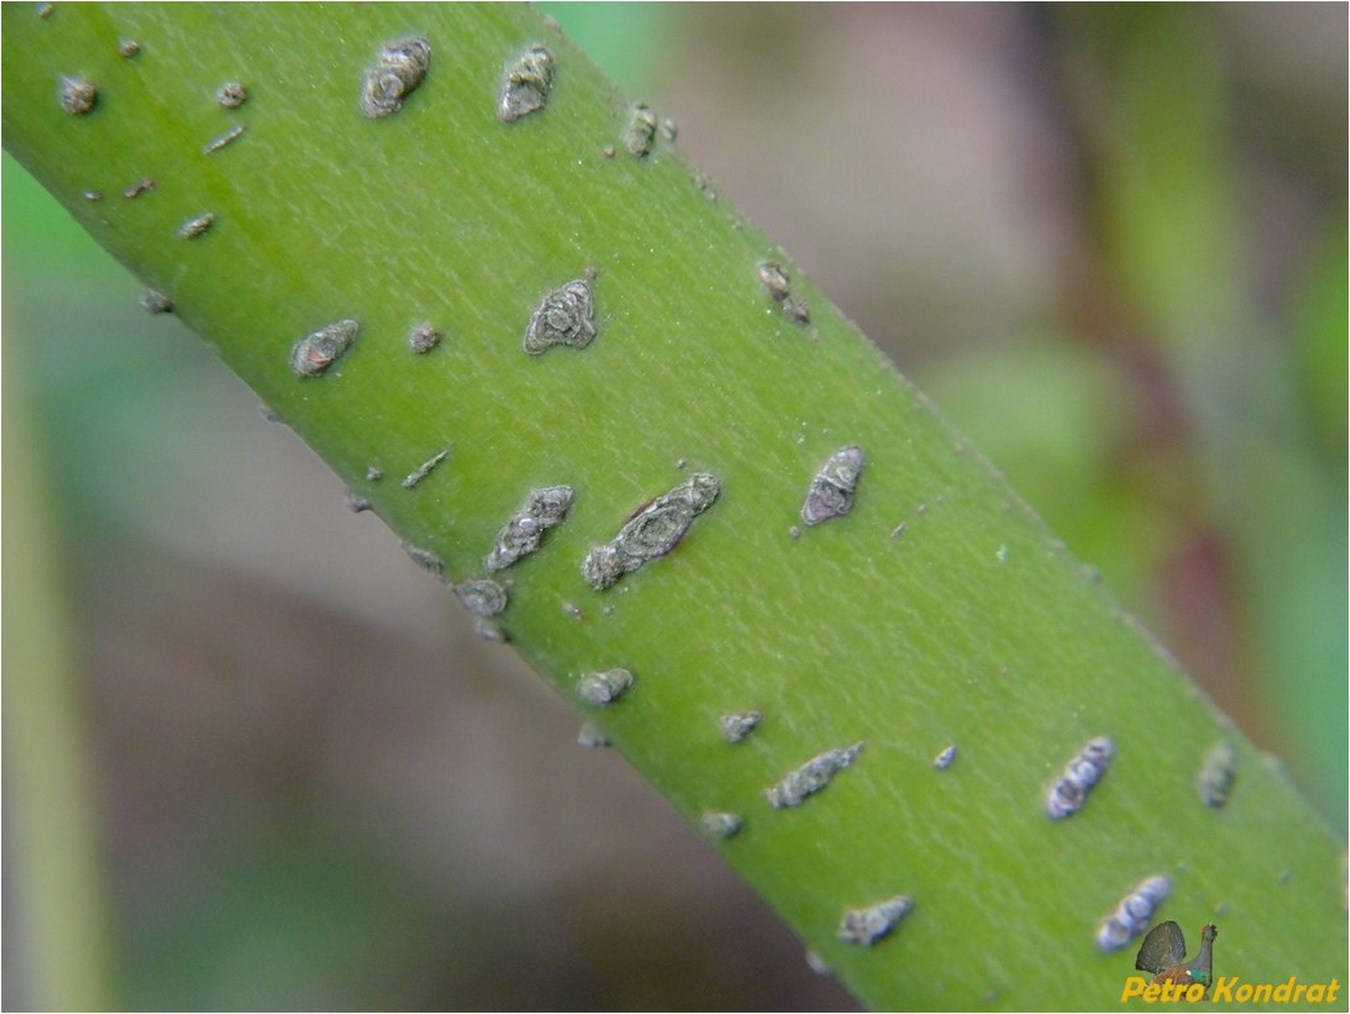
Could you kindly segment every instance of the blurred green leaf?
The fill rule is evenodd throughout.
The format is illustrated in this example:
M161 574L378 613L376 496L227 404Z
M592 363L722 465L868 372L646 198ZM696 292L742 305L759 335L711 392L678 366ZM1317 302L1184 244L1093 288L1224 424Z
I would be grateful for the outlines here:
M1344 213L1331 221L1324 240L1305 265L1290 314L1293 337L1298 351L1308 407L1314 418L1330 464L1341 467L1343 483L1347 448L1347 376L1350 372L1350 339L1350 311L1347 294L1347 278L1350 274L1350 262L1347 257L1348 240Z
M418 993L426 977L419 964L430 957L427 941L437 939L428 906L385 857L344 841L344 836L299 817L293 827L259 835L237 826L219 838L192 874L193 884L169 896L163 904L134 914L122 938L132 991L126 1005L132 1010L303 1010L402 1009L425 1005L432 999Z

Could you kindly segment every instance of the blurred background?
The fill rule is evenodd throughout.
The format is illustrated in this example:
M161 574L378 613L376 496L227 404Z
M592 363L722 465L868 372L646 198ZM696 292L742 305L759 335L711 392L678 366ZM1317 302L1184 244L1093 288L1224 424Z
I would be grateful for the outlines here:
M575 746L579 718L506 649L480 641L445 588L410 563L378 519L344 509L341 484L288 429L263 421L255 398L173 317L149 317L135 305L140 290L6 155L3 175L5 660L4 1007L59 1006L52 983L87 978L84 1004L151 1009L856 1009L842 989L807 969L800 945L617 755ZM1347 8L1343 5L713 5L545 5L627 92L680 123L679 145L942 407L1254 741L1284 759L1294 779L1344 836L1347 762ZM40 670L16 633L51 629L66 679L24 679ZM82 853L53 863L39 849L55 839Z

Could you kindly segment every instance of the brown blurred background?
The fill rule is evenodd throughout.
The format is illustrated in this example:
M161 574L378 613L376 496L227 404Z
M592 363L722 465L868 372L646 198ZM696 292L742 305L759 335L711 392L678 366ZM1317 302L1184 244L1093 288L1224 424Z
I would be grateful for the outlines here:
M1343 835L1346 809L1346 7L1296 4L1160 8L945 5L580 6L547 8L629 92L680 123L679 144L957 423L1258 743L1278 754ZM409 562L377 518L346 511L339 481L179 324L138 310L138 287L7 159L4 164L5 398L32 411L22 438L41 455L42 473L18 473L6 444L6 552L22 515L12 490L32 490L61 560L76 701L94 798L88 822L100 851L117 1006L156 1009L854 1009L839 987L807 970L800 945L618 756L574 745L579 719L505 648L481 642L444 588ZM6 763L4 1007L43 1005L25 819ZM25 620L6 567L6 634ZM6 665L6 762L19 701Z

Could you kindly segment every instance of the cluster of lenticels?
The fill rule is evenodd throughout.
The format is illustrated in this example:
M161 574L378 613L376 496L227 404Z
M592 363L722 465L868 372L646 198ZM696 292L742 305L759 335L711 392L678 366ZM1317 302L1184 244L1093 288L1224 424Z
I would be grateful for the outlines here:
M697 472L639 508L610 540L594 545L580 565L583 581L598 593L677 548L698 518L716 504L723 481L712 472ZM597 272L589 269L582 275L544 293L529 316L520 346L527 355L541 356L556 348L587 349L597 337L594 285ZM428 39L415 34L381 46L360 81L357 106L361 115L376 120L397 114L428 77L433 50ZM547 533L565 520L576 496L572 486L561 484L533 488L500 528L482 566L495 575L541 549ZM535 42L505 63L496 102L496 117L504 123L517 123L547 108L557 75L556 59L546 46ZM865 459L861 446L847 445L829 455L808 482L799 517L809 527L850 514ZM1112 762L1115 744L1106 736L1089 740L1047 790L1044 810L1051 820L1062 820L1080 811ZM791 770L764 792L774 809L801 807L858 759L864 742L824 750ZM1132 887L1098 929L1097 944L1104 951L1118 950L1143 931L1172 888L1169 879L1159 873ZM362 326L357 319L345 318L320 326L293 343L288 362L293 373L302 380L322 377L354 347ZM910 895L897 895L843 912L838 939L868 946L887 936L915 905ZM500 641L506 638L495 621L509 606L508 587L494 577L477 577L450 585L456 596L475 615L480 635ZM620 142L632 156L645 160L656 148L658 136L673 142L677 129L641 103L630 106ZM797 325L809 326L810 310L781 265L767 260L754 265L759 284L776 308ZM1205 757L1196 783L1203 801L1213 807L1223 806L1232 790L1236 760L1232 746L1220 742ZM577 698L591 707L608 707L628 696L637 679L626 667L583 673L576 682ZM97 109L99 86L81 76L62 76L57 99L65 113L82 118ZM722 716L721 733L728 743L741 743L758 728L764 715L756 709ZM746 818L734 812L709 810L699 823L710 837L727 840L742 832ZM450 457L450 448L440 448L404 476L401 487L413 492ZM442 334L431 322L412 324L406 342L413 353L423 355L438 347ZM216 213L204 210L184 218L176 232L188 241L205 235L216 223ZM248 88L236 80L220 85L214 98L224 110L238 110L249 98ZM211 156L242 139L248 126L237 122L203 144L201 154ZM409 556L432 573L444 578L446 565L434 551L404 543ZM173 299L156 288L146 288L139 301L150 314L173 312ZM609 745L606 733L588 721L577 740L588 747ZM123 188L122 197L131 201L155 189L154 179L140 179ZM933 768L945 771L955 759L957 746L950 743L932 761ZM139 40L121 39L117 50L127 60L142 52ZM366 497L350 492L347 505L358 512L373 508ZM713 200L717 195L701 174L694 183ZM383 470L372 465L365 476L371 483L383 478ZM89 201L103 200L101 191L83 193ZM39 16L50 17L51 4L42 4ZM607 145L601 154L613 159L616 149ZM580 617L580 609L568 602L568 612Z

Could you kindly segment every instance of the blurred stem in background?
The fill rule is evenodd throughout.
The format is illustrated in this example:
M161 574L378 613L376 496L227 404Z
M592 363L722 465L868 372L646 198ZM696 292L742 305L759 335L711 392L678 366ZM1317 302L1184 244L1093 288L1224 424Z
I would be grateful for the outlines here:
M3 709L5 796L4 846L7 860L5 950L21 959L26 972L16 978L31 989L29 996L6 994L6 1005L53 1010L99 1010L115 1007L108 940L103 809L97 802L85 688L76 659L76 644L56 533L59 527L45 475L42 436L34 422L27 357L7 341L4 376L4 561L3 608L5 620Z

